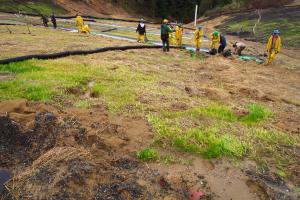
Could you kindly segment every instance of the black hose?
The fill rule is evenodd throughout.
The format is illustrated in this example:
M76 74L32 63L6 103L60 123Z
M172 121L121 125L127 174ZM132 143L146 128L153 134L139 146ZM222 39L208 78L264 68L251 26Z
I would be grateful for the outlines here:
M49 54L42 54L28 55L12 58L11 58L0 60L0 64L8 64L10 63L23 61L31 59L53 59L65 57L73 55L84 55L98 53L110 51L115 51L120 50L122 51L134 49L158 49L163 47L160 45L151 46L147 45L137 45L135 46L124 46L112 47L108 47L100 48L92 50L81 50L67 51ZM183 47L173 47L171 48L182 49L186 49Z

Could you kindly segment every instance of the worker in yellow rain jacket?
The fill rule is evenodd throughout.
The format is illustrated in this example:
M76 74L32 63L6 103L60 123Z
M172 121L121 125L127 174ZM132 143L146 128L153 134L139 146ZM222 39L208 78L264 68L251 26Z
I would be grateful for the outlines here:
M266 64L271 64L274 60L276 55L280 52L281 46L281 39L279 35L280 31L276 29L273 33L269 38L267 46L267 49L266 49L268 53L268 60Z
M194 40L196 51L200 51L201 44L203 39L204 33L203 26L201 25L199 25L195 31L194 34Z
M81 16L77 16L75 20L76 21L76 25L79 33L82 32L84 24L84 21L82 17Z
M175 33L176 45L178 46L182 46L182 42L183 30L181 22L180 24L177 24L176 27Z
M220 41L220 33L217 31L215 31L210 35L211 39L211 43L210 48L213 49L218 49Z
M82 29L82 33L90 34L91 32L91 30L89 26L87 25L83 25Z

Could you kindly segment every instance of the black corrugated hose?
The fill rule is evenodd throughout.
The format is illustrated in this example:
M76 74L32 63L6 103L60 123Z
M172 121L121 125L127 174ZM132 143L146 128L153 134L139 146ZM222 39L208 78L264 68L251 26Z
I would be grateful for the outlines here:
M38 54L21 56L13 58L11 58L0 60L0 64L8 64L10 63L23 61L31 59L53 59L65 57L75 55L84 55L98 53L110 51L115 51L119 50L122 51L134 49L158 49L163 47L160 45L151 46L149 45L136 45L134 46L126 46L108 47L100 48L92 50L77 50L60 52L56 53L46 54ZM170 48L185 49L184 47L183 47L172 47Z

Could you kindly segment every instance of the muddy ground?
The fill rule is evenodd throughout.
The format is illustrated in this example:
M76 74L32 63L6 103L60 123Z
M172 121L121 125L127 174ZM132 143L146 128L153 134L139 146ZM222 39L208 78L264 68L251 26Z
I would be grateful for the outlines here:
M282 179L265 174L257 174L254 163L244 162L244 173L231 165L230 161L223 160L208 161L190 156L193 161L192 165L175 164L170 166L159 163L144 164L136 159L136 151L150 142L153 134L150 127L143 119L118 116L111 117L104 106L100 105L90 109L70 109L62 110L47 104L39 103L30 103L25 100L1 101L0 106L1 115L0 120L0 151L1 155L0 168L8 170L14 175L1 190L1 199L5 200L16 199L111 199L115 200L130 199L196 199L199 191L204 193L201 199L296 199L290 192L290 188ZM197 196L192 198L191 195Z

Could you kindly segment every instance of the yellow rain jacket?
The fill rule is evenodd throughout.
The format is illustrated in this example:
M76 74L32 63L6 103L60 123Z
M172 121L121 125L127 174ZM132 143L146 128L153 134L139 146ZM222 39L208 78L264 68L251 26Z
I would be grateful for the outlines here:
M170 45L174 45L174 38L172 32L170 32L169 35L169 41Z
M194 41L196 49L198 50L200 49L204 34L204 32L203 28L199 29L196 29L194 33Z
M220 38L220 33L217 37L213 35L213 32L210 36L211 40L210 48L212 49L215 48L213 49L218 49L219 48Z
M181 46L182 44L183 29L182 27L178 26L176 26L175 36L176 40L176 44L177 46Z
M82 17L81 16L77 16L75 20L76 21L76 25L79 32L82 32L84 24L84 21Z
M89 26L88 25L84 25L82 28L82 32L88 34L92 33L91 32L91 30Z
M280 36L277 36L277 38L275 44L273 44L273 36L274 35L270 36L268 41L267 48L267 52L269 52L273 50L278 53L280 52L281 46L281 40Z
M267 64L272 64L272 63L274 60L276 56L276 54L280 52L281 48L281 40L280 36L277 36L276 40L274 42L273 37L273 35L269 37L268 43L266 49L268 53L268 59Z

